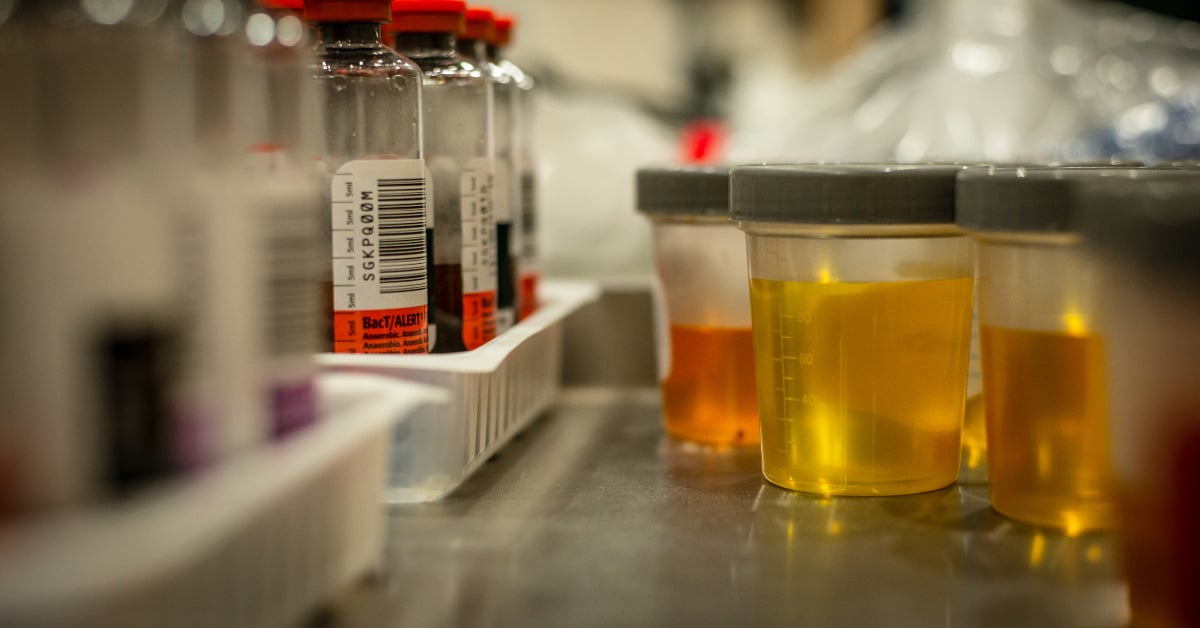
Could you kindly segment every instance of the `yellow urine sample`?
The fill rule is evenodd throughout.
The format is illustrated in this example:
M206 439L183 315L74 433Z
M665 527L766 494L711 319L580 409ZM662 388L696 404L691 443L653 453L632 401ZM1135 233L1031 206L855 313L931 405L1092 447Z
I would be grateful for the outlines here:
M971 277L920 281L824 283L751 279L751 296L764 476L773 483L791 489L827 495L898 495L932 490L952 484L957 477L969 347L973 281Z
M1096 333L1073 334L1001 328L986 325L981 327L991 499L994 508L1008 517L1030 523L1067 529L1069 533L1112 526L1115 518L1115 489L1109 454L1103 341Z

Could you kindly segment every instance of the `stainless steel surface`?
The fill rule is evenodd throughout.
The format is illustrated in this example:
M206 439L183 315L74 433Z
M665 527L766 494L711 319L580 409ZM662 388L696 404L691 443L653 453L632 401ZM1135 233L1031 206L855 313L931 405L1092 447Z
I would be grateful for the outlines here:
M949 488L915 496L887 498L824 498L789 492L762 481L757 450L711 450L672 441L663 436L655 390L566 395L563 402L442 503L393 507L384 577L349 598L339 616L348 626L710 626L775 625L836 626L1108 626L1125 624L1124 588L1114 562L1115 541L1105 533L1071 537L1010 522L990 510L980 469L964 469L963 481Z

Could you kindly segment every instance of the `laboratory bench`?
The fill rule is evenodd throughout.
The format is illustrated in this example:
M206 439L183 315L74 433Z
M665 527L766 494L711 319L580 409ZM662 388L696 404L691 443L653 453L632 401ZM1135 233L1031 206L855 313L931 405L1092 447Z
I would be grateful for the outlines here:
M439 502L389 506L386 553L377 573L340 599L331 616L335 625L355 627L482 626L1029 626L1119 626L1129 620L1114 535L1099 533L1068 535L1011 522L989 508L984 457L964 456L960 482L942 490L904 497L823 497L781 490L762 479L758 449L714 449L676 441L663 434L657 391L653 388L604 386L566 389L554 406L454 492Z

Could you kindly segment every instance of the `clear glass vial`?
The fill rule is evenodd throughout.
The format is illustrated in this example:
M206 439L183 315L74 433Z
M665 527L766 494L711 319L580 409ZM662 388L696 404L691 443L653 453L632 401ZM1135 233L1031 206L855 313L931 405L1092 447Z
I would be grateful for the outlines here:
M497 15L494 22L493 36L487 45L488 59L502 71L508 74L516 85L518 102L514 112L516 132L519 140L519 152L517 166L519 177L519 221L520 228L517 266L519 276L517 289L518 321L535 312L537 306L537 294L540 275L537 246L538 230L537 205L538 199L537 188L538 182L534 132L535 114L535 83L532 77L503 55L511 42L516 25L516 18L510 15Z
M449 352L473 349L492 339L496 333L497 264L496 257L496 228L493 213L494 148L492 122L493 83L480 65L470 62L456 51L457 36L465 27L466 4L460 0L394 0L393 19L388 28L393 37L394 48L419 66L424 77L423 92L424 156L432 179L435 222L434 261L435 321L439 331L434 352Z
M519 274L520 201L519 140L517 133L518 89L511 77L499 67L489 61L487 51L488 42L494 38L494 15L490 8L469 7L466 14L466 26L457 43L458 50L466 59L484 70L493 82L493 110L495 165L493 208L497 232L496 246L498 271L497 294L497 333L501 333L516 323Z
M318 87L311 77L313 35L302 22L303 2L296 0L259 0L258 7L249 12L244 30L258 74L250 99L262 112L262 122L253 132L245 149L249 165L250 204L256 219L256 258L253 264L259 274L254 307L258 341L264 357L260 377L270 437L283 437L317 420L317 409L312 354L321 350L321 315L327 306L321 299L322 265L317 261L324 248L321 216L323 212L322 174L312 163L324 134Z
M328 184L329 255L331 318L328 327L333 351L355 353L426 353L436 334L428 315L432 216L426 198L428 185L422 151L421 73L417 65L381 44L381 27L391 19L391 0L307 0L304 18L318 27L315 74L322 90L325 121L325 136L321 153Z
M0 75L5 76L5 114L0 125L0 277L0 515L75 508L136 493L180 470L177 415L171 401L180 380L178 366L183 304L170 206L189 176L191 81L185 36L168 22L160 2L127 2L104 11L85 3L25 1L0 9Z

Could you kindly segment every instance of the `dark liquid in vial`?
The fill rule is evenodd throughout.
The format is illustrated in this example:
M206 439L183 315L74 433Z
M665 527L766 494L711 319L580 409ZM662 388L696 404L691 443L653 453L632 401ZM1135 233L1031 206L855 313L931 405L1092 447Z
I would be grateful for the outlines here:
M463 298L462 289L462 267L458 264L439 264L433 267L434 279L431 302L436 302L437 306L434 310L433 320L438 327L438 336L433 351L439 353L462 351L466 350L462 335Z
M327 353L333 351L334 345L333 303L334 293L333 283L331 279L320 281L321 302L325 304L321 311L320 318L321 339L319 349L319 351Z
M497 290L497 307L502 310L507 308L515 313L516 288L517 284L517 264L511 244L512 222L497 222L497 260L498 265Z

